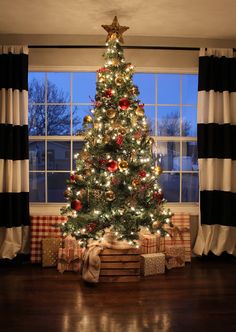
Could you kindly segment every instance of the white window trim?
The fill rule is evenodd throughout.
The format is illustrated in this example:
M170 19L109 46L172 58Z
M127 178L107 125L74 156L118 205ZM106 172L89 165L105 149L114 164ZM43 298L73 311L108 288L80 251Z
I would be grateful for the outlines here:
M78 72L76 71L86 72L97 71L99 66L88 66L90 67L82 66L29 66L29 72L69 72ZM30 215L59 215L62 206L66 205L66 202L62 203L30 203ZM179 68L157 67L135 67L135 72L140 73L152 73L156 74L160 73L183 74L197 74L198 70L195 68ZM166 203L166 207L170 208L173 213L181 212L185 212L194 215L199 215L199 203L187 202ZM185 141L186 139L189 141L196 141L195 137L181 137L181 139L174 137L172 138L168 136L166 137L163 136L158 138L159 141L164 141L168 140L179 141ZM54 136L47 136L47 140L65 140L68 136L60 136L62 137ZM73 136L69 139L78 141L83 140L82 136ZM35 137L31 135L30 140L38 140L39 136ZM156 141L157 139L155 136L154 138Z

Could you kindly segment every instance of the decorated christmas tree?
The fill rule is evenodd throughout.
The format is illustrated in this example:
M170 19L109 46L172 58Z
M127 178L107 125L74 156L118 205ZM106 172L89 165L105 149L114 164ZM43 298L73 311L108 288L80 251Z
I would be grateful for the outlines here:
M162 236L167 235L166 225L171 226L171 211L165 208L165 201L162 190L158 182L162 169L156 162L153 152L154 140L149 135L148 123L145 115L144 106L138 98L139 92L138 87L134 85L132 79L134 67L125 61L123 50L120 44L123 40L122 35L129 27L120 26L116 17L111 24L102 26L108 33L106 48L104 55L105 63L97 72L96 94L94 104L90 115L85 116L84 120L85 138L85 144L83 150L75 156L76 160L76 171L71 174L64 195L69 204L62 209L62 213L68 217L68 221L61 226L63 234L70 234L80 241L82 246L86 246L90 238L102 242L104 234L108 229L113 233L117 240L127 240L131 245L138 246L139 233L142 227L153 233L158 233Z

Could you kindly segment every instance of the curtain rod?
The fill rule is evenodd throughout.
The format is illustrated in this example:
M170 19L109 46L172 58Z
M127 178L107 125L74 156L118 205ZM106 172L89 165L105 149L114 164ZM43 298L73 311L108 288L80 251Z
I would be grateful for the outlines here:
M125 49L141 49L146 50L144 49L150 50L174 50L193 51L198 51L201 49L198 47L184 47L164 46L147 46L125 45L121 47ZM106 46L100 45L30 45L27 47L32 48L52 48L78 49L86 48L93 49L97 49L106 48Z

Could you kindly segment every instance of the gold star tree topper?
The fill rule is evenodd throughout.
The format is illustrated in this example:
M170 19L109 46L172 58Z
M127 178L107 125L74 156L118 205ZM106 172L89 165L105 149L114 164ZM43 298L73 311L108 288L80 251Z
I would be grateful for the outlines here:
M129 27L124 26L120 26L118 21L117 16L115 16L111 25L102 25L102 26L108 33L108 35L106 41L107 41L115 37L116 38L122 43L124 43L123 37L122 35L125 31L129 29Z

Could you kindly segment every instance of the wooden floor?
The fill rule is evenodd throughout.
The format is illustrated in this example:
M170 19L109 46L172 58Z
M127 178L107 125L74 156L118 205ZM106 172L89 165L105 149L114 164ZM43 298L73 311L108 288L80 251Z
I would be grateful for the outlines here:
M219 258L196 258L184 268L170 270L164 275L147 277L139 282L133 283L99 284L95 286L85 285L76 273L71 272L59 273L53 268L43 268L30 264L6 266L0 266L0 332L58 331L69 332L140 332L167 331L190 332L221 331L225 332L236 331L236 259L232 257Z

